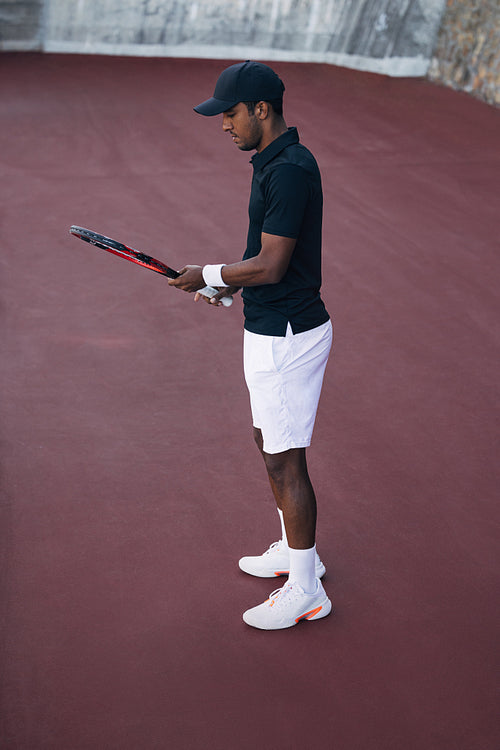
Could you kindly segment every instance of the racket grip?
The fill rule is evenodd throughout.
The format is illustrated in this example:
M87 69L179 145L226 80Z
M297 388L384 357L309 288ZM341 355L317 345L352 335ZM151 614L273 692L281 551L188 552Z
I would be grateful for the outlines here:
M210 298L214 296L219 293L219 290L209 286L207 286L202 289L198 290L198 293L206 297ZM232 305L233 300L233 296L226 296L221 299L222 306L228 307Z

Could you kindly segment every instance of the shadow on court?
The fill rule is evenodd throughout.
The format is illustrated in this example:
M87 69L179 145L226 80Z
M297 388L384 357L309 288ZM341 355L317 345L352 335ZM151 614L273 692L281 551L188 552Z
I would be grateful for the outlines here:
M261 553L280 533L262 464L252 441L248 399L242 376L242 313L239 299L231 309L212 309L169 287L164 279L69 237L71 223L97 230L162 259L171 265L239 260L245 246L251 167L214 119L200 118L191 107L209 95L224 62L3 54L2 58L0 129L3 356L1 360L3 497L1 508L2 639L1 643L2 747L17 750L93 750L331 748L338 750L497 750L500 740L495 689L498 648L498 526L498 261L499 112L469 97L416 80L398 80L321 65L275 64L286 85L286 118L319 160L325 186L324 299L334 320L335 336L309 461L319 503L318 549L328 569L324 584L335 605L334 616L274 634L252 630L240 620L243 610L263 600L280 583L246 576L236 566L240 555Z

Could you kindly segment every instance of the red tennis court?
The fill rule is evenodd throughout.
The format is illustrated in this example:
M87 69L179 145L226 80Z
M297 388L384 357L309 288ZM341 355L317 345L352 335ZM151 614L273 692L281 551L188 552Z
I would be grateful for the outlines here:
M262 463L252 439L248 399L242 373L242 303L214 310L167 286L165 279L75 240L67 233L71 224L90 227L172 264L238 261L244 249L251 167L214 119L200 118L191 107L211 94L222 61L4 54L0 58L1 247L3 328L1 552L2 556L1 747L10 750L230 750L328 748L343 750L495 750L500 746L498 715L498 430L500 129L498 111L472 98L419 80L393 79L316 64L273 63L286 84L285 115L321 163L325 193L324 298L335 322L335 349L328 367L309 464L319 503L318 548L328 570L324 584L336 607L332 617L279 632L259 632L244 625L240 614L269 595L274 581L247 577L236 566L240 555L260 553L279 536L279 525Z

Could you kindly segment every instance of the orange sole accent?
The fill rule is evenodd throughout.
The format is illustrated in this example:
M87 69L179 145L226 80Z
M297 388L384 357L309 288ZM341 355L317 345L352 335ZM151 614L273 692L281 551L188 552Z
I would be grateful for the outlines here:
M305 619L309 620L317 614L322 610L322 606L320 606L304 614L297 618L296 618L295 622L298 623L300 620Z
M285 571L275 571L274 574L275 576L288 575L289 573L289 571L287 570Z

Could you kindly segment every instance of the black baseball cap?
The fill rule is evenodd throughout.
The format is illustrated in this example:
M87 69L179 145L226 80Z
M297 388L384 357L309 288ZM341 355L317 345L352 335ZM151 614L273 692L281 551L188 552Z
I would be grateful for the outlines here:
M283 83L276 73L268 66L262 63L253 61L247 61L229 66L220 74L215 87L214 96L194 107L195 111L203 115L210 116L220 114L241 102L250 101L269 101L282 99L285 88Z

